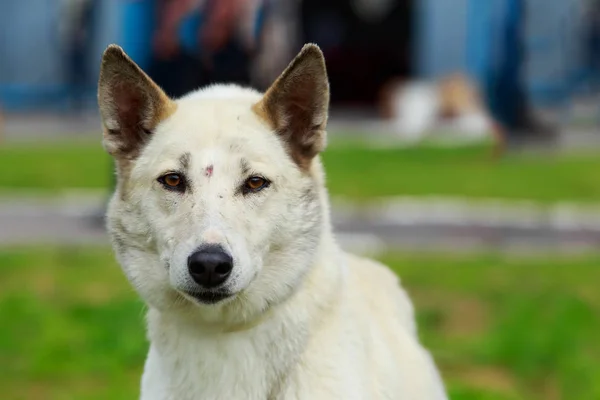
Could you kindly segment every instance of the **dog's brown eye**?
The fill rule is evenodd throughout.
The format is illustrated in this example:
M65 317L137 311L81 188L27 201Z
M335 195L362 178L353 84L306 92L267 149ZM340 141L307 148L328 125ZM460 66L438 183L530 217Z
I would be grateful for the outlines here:
M269 181L261 177L255 176L249 178L245 181L244 188L247 192L256 192L261 190L269 185Z
M171 173L163 176L158 179L160 183L162 183L167 189L182 190L184 185L184 183L183 179L181 175L175 173Z
M178 186L181 182L181 179L179 175L175 174L172 174L165 176L165 184L169 186L174 187Z

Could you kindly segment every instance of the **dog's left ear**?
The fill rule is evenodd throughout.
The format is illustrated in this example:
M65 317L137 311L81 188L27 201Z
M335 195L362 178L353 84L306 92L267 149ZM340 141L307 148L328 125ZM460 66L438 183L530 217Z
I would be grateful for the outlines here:
M326 127L329 103L329 85L324 57L319 47L313 44L307 44L266 92L261 101L254 106L255 112L267 121L286 144L290 154L296 163L303 169L307 169L312 159L325 148L326 140Z

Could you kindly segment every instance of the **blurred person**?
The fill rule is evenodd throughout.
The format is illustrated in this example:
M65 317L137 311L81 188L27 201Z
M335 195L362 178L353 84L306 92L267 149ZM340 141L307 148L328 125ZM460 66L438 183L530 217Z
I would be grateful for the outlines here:
M524 0L507 0L508 17L501 43L501 58L498 64L498 68L492 73L488 80L487 94L490 109L493 115L505 133L509 141L534 140L551 141L557 134L555 127L542 120L539 116L535 114L530 100L527 95L523 78L525 54L524 53L526 17Z
M232 82L248 86L250 82L250 64L258 48L264 12L267 10L268 0L158 0L158 22L153 41L153 60L149 73L168 94L178 97L193 89L215 82Z
M414 2L405 0L302 0L300 6L301 24L305 42L317 43L323 50L327 57L332 89L332 102L339 104L344 103L352 107L376 104L380 90L390 79L413 76L413 64L411 47L414 31Z
M85 98L87 89L91 89L90 82L94 80L90 77L86 62L87 52L90 47L94 37L95 21L94 16L97 5L97 0L61 0L61 15L59 27L60 33L62 40L66 63L65 73L71 110L82 111L85 106Z
M596 0L592 0L589 7L588 20L587 40L588 58L587 60L588 66L592 72L593 78L595 78L593 83L598 85L598 74L600 70L600 1Z

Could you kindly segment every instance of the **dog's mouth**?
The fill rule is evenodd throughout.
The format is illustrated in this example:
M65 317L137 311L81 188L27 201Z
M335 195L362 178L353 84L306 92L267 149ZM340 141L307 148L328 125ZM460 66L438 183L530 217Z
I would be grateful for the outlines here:
M215 304L225 300L233 296L233 294L229 292L221 291L207 291L203 292L186 292L187 295L195 300L200 303L205 304Z

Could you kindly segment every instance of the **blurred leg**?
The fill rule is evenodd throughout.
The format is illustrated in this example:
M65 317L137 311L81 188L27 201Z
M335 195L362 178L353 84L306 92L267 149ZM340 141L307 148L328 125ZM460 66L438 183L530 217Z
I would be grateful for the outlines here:
M548 125L535 116L523 82L524 51L526 14L523 0L507 0L508 10L502 44L503 50L503 57L495 76L492 80L491 88L491 110L494 116L500 123L506 131L510 139L526 139L531 138L552 139L556 133L554 127Z

